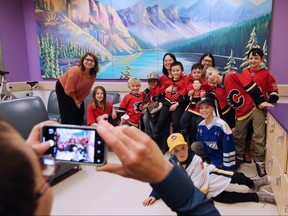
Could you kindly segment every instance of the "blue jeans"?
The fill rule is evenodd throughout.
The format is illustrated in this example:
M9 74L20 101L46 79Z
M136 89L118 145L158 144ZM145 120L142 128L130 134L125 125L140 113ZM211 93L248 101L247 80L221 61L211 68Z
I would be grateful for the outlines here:
M145 129L145 133L149 135L152 139L154 136L154 134L153 136L156 126L151 120L149 116L149 113L147 112L146 111L143 117L143 121Z

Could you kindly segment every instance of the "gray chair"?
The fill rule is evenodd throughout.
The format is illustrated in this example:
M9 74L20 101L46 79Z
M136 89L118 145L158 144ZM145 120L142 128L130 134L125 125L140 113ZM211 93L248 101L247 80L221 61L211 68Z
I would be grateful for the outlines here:
M52 90L49 95L47 106L47 110L48 114L50 120L55 120L53 121L61 122L59 107L57 98L56 91L54 90Z
M0 101L0 114L1 118L5 120L13 126L23 137L25 140L29 136L30 132L35 125L46 120L50 120L44 104L40 97L35 96L33 97L26 97L12 100ZM81 167L74 164L60 163L60 168L57 170L56 175L48 179L51 181L56 178L71 170L75 170L75 166L78 170Z
M49 119L46 109L45 105L40 97L26 97L24 98L14 99L0 102L0 113L1 117L12 125L23 137L25 139L27 138L33 126L41 122Z
M120 94L116 92L107 92L107 101L111 102L113 104L119 103L120 101Z

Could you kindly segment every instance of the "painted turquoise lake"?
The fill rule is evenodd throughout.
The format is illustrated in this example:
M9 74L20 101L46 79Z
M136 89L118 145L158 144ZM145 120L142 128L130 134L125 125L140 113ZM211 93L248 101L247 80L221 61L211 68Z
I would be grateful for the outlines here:
M113 61L105 62L100 63L100 71L98 75L97 74L97 79L120 79L121 72L129 71L133 77L136 77L140 79L146 79L148 74L153 71L156 71L160 76L162 73L162 61L163 57L166 52L158 51L146 51L132 55L118 57L114 57ZM191 67L194 63L198 62L202 54L203 53L190 53L192 54L175 53L176 59L183 64L184 68L186 74L190 74ZM221 56L215 56L216 67L220 70L225 67L227 61L227 57ZM241 63L241 59L235 61Z

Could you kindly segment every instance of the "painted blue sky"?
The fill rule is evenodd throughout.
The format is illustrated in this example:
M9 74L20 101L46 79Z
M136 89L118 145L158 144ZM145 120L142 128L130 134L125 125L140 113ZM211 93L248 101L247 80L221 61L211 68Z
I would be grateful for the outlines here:
M100 0L101 3L105 5L108 5L112 3L113 8L116 10L127 8L127 7L132 5L138 2L146 6L152 6L156 4L160 4L160 5L165 8L171 4L175 4L175 0L135 0L115 0L117 1L111 0ZM185 7L190 6L195 2L199 0L195 0L189 1L189 3L187 6L187 0L178 0L177 2L177 6L180 7Z
M164 8L172 4L175 4L175 0L99 0L102 4L107 5L111 5L111 1L114 9L117 10L124 9L136 3L137 2L141 2L143 5L148 6L152 6L156 4L160 5ZM212 6L217 0L190 0L189 3L185 0L177 0L177 5L178 9L184 7L182 8L186 8L192 6L195 2L200 1L207 1L211 3ZM271 1L269 0L226 0L227 3L236 7L240 6L242 2L246 1L250 1L255 4L260 4L266 1Z

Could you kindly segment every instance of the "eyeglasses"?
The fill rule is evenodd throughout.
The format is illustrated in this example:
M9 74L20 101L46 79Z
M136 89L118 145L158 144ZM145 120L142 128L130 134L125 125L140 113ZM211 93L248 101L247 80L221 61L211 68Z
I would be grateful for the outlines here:
M39 158L42 170L42 175L48 177L55 175L56 169L58 168L58 164L56 164L54 157L53 157L46 155L41 155L43 156L39 156L41 157Z
M212 63L212 60L203 59L203 62Z
M95 62L94 59L85 58L84 60L88 62L94 63Z

